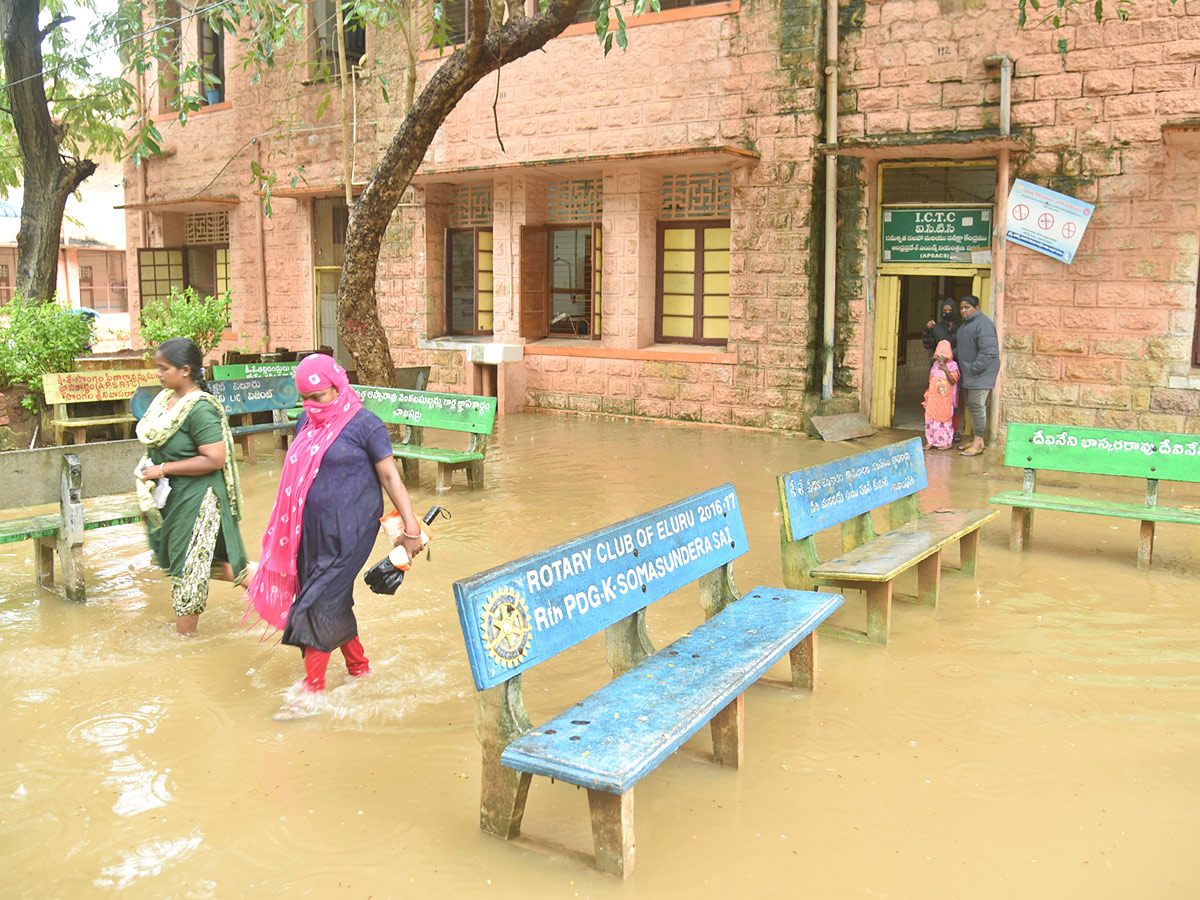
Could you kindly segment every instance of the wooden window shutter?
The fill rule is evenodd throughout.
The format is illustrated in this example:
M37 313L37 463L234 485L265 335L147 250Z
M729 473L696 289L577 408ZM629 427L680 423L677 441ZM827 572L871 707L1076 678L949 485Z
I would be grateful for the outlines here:
M548 256L548 232L544 226L522 226L520 230L521 249L520 266L520 334L527 340L537 340L547 336L549 328L548 279L549 275Z

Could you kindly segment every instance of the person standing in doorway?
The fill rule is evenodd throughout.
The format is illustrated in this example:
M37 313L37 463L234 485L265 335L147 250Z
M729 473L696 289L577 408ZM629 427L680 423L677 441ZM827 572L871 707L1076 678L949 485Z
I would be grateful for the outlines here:
M953 426L952 421L959 380L959 369L954 360L949 341L943 339L936 348L934 361L931 365L928 387L924 397L925 415L925 440L923 449L950 450L953 443Z
M978 456L984 451L987 422L987 403L999 372L1000 365L997 333L993 322L979 309L980 300L971 294L960 299L959 308L962 320L957 332L957 357L962 376L962 385L967 390L966 407L971 416L973 435L972 443L960 448L963 456Z
M943 341L949 341L952 359L956 354L957 346L957 329L960 322L957 307L957 302L952 299L944 299L939 306L939 319L928 321L922 336L922 344L929 352L931 366L935 359L935 352L939 344Z

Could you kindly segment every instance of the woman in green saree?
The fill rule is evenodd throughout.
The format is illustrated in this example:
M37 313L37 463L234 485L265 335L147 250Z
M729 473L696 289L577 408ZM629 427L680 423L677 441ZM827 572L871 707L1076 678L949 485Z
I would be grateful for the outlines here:
M154 356L162 389L136 427L138 439L148 448L138 468L137 496L147 525L149 543L157 562L172 578L172 599L178 634L189 635L196 631L199 615L206 607L211 576L240 585L248 576L248 563L238 527L241 516L241 495L228 420L218 400L207 392L202 376L203 357L197 345L187 338L171 338L160 345Z

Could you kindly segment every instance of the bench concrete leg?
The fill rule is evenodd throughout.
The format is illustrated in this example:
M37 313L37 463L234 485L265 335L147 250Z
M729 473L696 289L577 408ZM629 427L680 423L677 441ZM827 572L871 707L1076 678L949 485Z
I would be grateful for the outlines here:
M865 589L867 605L867 640L872 643L886 646L890 629L890 620L892 593L892 581L881 583L869 583L865 585Z
M436 492L445 492L450 490L452 486L453 469L448 465L444 463L438 463L436 482Z
M817 653L817 634L814 630L790 651L789 658L791 666L793 688L797 689L804 688L811 690L815 689L816 683Z
M980 541L980 529L977 529L962 537L959 542L960 554L960 570L963 574L974 576L977 571L977 560Z
M744 695L739 694L734 701L718 712L710 722L713 746L714 758L718 764L739 769L743 758L744 746Z
M1137 568L1151 568L1156 522L1143 520L1140 524L1139 542Z
M941 558L940 550L917 564L918 593L917 598L919 604L936 608L940 586Z
M591 816L596 865L601 872L627 878L632 874L635 860L634 829L634 794L632 789L621 795L588 789L588 797Z
M400 463L402 480L408 486L419 484L419 460L406 457L398 457Z
M519 836L532 775L501 766L499 753L493 755L485 751L483 756L480 819L480 829L508 840Z
M60 543L57 548L59 558L63 574L63 582L66 599L76 602L86 602L86 590L84 577L82 551L82 545L69 546L64 543Z
M36 538L34 549L35 581L40 586L49 590L53 590L55 582L54 566L55 562L54 557L57 540L53 537Z
M1012 507L1011 512L1010 537L1010 549L1015 552L1021 552L1031 537L1033 510L1024 508Z
M484 487L484 477L483 460L468 463L467 469L468 485L471 490L482 490Z

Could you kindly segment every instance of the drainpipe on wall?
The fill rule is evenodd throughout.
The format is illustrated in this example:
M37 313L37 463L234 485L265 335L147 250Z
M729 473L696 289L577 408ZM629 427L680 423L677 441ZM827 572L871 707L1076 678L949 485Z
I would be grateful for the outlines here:
M265 226L263 204L260 197L257 203L257 223L260 306L260 314L264 348L270 348L270 331L268 313L268 304L267 281L265 251ZM262 144L255 138L251 141L255 144L257 161L259 168L262 172Z
M837 173L838 159L836 153L829 153L826 157L825 186L824 273L823 314L823 352L822 401L832 399L834 372L835 311L837 219ZM838 138L838 0L826 0L826 142L829 147L836 149Z
M1006 235L1007 198L1010 176L1010 150L1004 146L999 153L996 194L997 198L995 224L998 239L992 269L992 287L993 313L998 345L1003 349L1004 325L1004 303L1007 245ZM1003 137L1011 137L1011 87L1014 61L1005 53L985 57L985 66L989 68L1000 66L1000 130ZM999 399L1002 367L990 399L987 440L991 443L995 442L999 433Z

